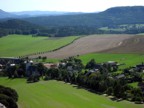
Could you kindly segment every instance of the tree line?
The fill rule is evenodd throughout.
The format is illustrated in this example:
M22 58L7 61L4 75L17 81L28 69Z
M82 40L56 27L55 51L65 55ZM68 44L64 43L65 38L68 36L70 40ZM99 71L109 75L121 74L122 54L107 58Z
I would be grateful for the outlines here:
M16 20L9 20L5 22L0 22L0 37L6 36L10 34L17 34L28 35L32 35L34 37L40 36L55 37L60 37L71 36L75 35L75 36L79 35L83 35L100 34L134 34L143 33L144 31L144 27L138 27L134 26L130 28L128 28L122 31L120 30L114 30L115 29L119 29L119 25L110 25L107 27L112 28L114 29L112 31L111 29L107 30L102 30L97 27L93 26L84 26L80 25L74 26L67 26L49 27L43 27L36 25L31 24L27 22L15 19Z
M9 34L22 34L26 35L31 34L34 36L43 36L58 37L76 35L80 35L99 34L107 34L105 33L112 34L132 34L143 33L144 31L143 27L135 27L126 29L122 31L114 30L102 30L98 28L105 27L116 27L114 28L118 29L120 28L117 26L124 25L128 25L130 24L135 25L140 24L144 24L144 15L143 17L144 11L144 7L142 6L135 6L133 7L119 7L111 8L105 11L98 13L93 13L72 15L52 16L33 17L20 19L9 19L1 20L0 23L0 37L5 36Z
M143 80L143 69L141 68L134 68L132 67L124 69L121 73L116 73L119 69L119 65L115 62L95 63L97 62L93 59L91 60L84 66L81 60L77 58L73 57L69 57L71 58L65 59L60 61L59 66L57 67L46 68L42 63L34 64L30 64L32 65L27 68L26 69L27 65L26 64L22 62L18 65L14 66L10 66L5 69L4 73L10 78L26 78L28 83L36 82L39 81L40 77L41 77L45 80L49 80L53 79L63 81L67 83L75 84L91 91L99 94L103 94L112 95L116 100L121 99L125 99L130 101L134 101L136 103L142 103L144 100L144 89L139 85L143 85L144 81ZM135 82L138 82L138 86L136 87L131 86L130 84ZM138 65L139 67L144 65Z

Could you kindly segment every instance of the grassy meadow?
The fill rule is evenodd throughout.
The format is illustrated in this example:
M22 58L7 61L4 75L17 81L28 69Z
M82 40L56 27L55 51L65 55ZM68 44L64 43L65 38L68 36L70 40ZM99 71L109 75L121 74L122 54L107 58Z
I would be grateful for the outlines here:
M8 35L8 36L1 38L0 39L0 57L6 57L11 56L9 57L14 56L14 57L19 56L23 56L29 54L40 52L48 51L53 50L66 45L70 43L75 39L79 37L77 36L73 36L61 38L56 38L40 37L33 37L30 35Z
M144 55L142 54L117 54L103 53L93 53L89 54L82 55L79 57L83 62L85 64L92 59L95 59L96 62L99 63L110 61L117 61L119 63L123 63L126 65L121 66L121 68L125 68L131 66L136 66L134 65L139 64L143 62L144 62Z
M18 93L19 95L19 100L18 102L19 108L128 108L126 107L133 108L143 108L144 106L143 104L135 104L127 101L123 101L119 102L113 101L107 97L106 97L102 95L98 95L90 92L82 88L77 88L77 86L68 84L60 81L50 80L52 81L39 81L41 82L27 84L25 79L16 79L0 78L0 85L2 85L14 88Z
M19 100L18 102L19 108L125 108L129 107L130 108L144 108L144 104L135 104L131 102L125 101L116 102L102 95L98 95L88 91L82 88L78 88L76 85L72 85L65 83L61 81L57 81L53 80L49 81L40 81L36 83L26 83L26 79L9 79L4 77L2 78L1 76L0 81L0 85L2 85L13 88L14 89L18 92L19 96ZM74 36L62 38L58 38L38 37L33 37L30 35L25 36L23 35L9 35L0 39L0 57L15 56L21 56L25 55L39 52L43 52L53 50L68 44L78 37ZM95 59L97 63L100 63L108 61L116 61L120 63L124 63L127 64L120 67L124 68L138 64L144 61L144 55L140 54L119 54L97 53L90 53L92 54L87 54L79 56L79 57L83 62L85 64L92 59ZM55 62L59 61L56 59L47 59L47 61ZM136 87L138 83L133 83L132 86ZM41 62L43 61L38 61Z

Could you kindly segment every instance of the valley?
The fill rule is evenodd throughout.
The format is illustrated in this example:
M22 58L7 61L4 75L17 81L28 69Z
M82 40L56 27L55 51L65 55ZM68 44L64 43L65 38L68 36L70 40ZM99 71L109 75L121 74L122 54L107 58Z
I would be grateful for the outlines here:
M144 108L144 50L143 46L144 42L144 6L121 6L119 7L112 7L102 11L89 13L81 12L49 11L33 11L11 12L7 12L1 9L0 10L0 102L8 108L128 108Z

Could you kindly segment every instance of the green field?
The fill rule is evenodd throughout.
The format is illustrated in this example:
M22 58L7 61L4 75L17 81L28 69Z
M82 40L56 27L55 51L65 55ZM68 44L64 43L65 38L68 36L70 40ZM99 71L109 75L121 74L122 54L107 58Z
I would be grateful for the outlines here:
M139 64L143 62L144 62L144 55L142 54L116 54L102 53L93 53L89 54L83 55L79 57L83 62L85 64L92 59L95 59L96 62L99 63L110 61L115 61L119 63L123 63L126 65L121 66L121 68L125 68L131 66L136 66L134 65Z
M0 39L0 57L5 57L10 56L8 57L15 56L23 56L29 54L40 52L48 51L53 50L68 44L72 42L75 39L79 37L77 36L73 36L62 38L56 38L40 37L33 37L30 35L11 35L1 38Z
M128 108L126 107L133 108L143 108L144 106L144 104L138 105L140 104L135 104L127 101L123 101L119 102L113 101L107 97L106 97L102 95L98 95L90 92L86 90L81 88L77 88L75 85L71 85L60 81L50 80L52 81L39 81L41 82L27 84L25 79L14 79L0 78L0 85L2 85L14 88L18 93L19 95L19 100L18 102L19 108Z

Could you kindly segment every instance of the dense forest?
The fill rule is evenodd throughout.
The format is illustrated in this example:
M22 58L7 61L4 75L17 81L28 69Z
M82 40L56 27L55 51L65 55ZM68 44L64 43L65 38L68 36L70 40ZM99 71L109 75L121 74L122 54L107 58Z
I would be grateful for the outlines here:
M97 13L87 13L71 15L48 16L31 17L27 18L13 19L9 19L1 20L0 23L0 36L4 36L10 34L32 34L36 36L57 36L55 37L61 36L80 35L97 34L112 33L116 34L117 33L121 34L123 33L132 34L143 33L144 31L144 25L143 27L144 21L144 15L143 17L144 11L144 7L142 6L136 6L132 7L116 7L108 9L105 11ZM123 30L119 29L124 25L126 26ZM108 29L107 30L101 29L103 27L107 27ZM141 25L142 26L138 26L136 25Z
M133 7L117 7L108 9L105 11L98 13L91 13L75 15L66 15L58 16L36 17L23 19L25 20L32 23L38 24L44 26L51 27L60 26L83 26L100 27L111 25L129 24L139 24L144 23L144 15L143 17L144 11L144 7L140 6L137 6Z

